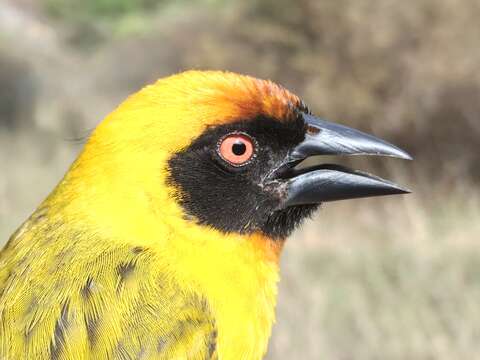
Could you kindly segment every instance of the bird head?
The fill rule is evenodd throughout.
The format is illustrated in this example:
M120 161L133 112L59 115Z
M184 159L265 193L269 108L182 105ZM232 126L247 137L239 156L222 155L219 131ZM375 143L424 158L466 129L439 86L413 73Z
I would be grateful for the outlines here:
M162 79L131 96L99 125L74 168L85 170L84 163L97 164L89 173L102 173L110 192L118 190L121 194L136 193L163 214L169 211L181 213L183 219L227 233L251 234L260 233L272 239L284 239L323 202L362 197L406 193L406 190L386 180L339 166L322 164L300 169L298 165L310 156L327 155L378 155L410 159L407 153L382 140L342 125L322 120L314 116L299 98L282 87L271 82L231 73L190 71Z
M50 209L48 232L70 231L54 247L75 245L73 253L62 248L61 254L74 253L80 261L91 256L94 269L114 283L118 276L107 269L115 266L118 259L135 267L135 285L149 298L157 296L158 282L162 291L173 285L176 295L200 299L215 320L218 358L262 358L265 353L274 317L280 253L286 237L323 202L369 196L406 193L401 187L380 178L333 165L321 165L299 168L300 164L313 155L383 155L409 159L408 154L394 146L374 137L341 125L314 117L299 98L274 83L231 73L193 71L162 79L131 96L101 122L62 181L42 207ZM190 319L189 302L181 314L201 327L197 315ZM127 298L141 299L135 291L130 291Z

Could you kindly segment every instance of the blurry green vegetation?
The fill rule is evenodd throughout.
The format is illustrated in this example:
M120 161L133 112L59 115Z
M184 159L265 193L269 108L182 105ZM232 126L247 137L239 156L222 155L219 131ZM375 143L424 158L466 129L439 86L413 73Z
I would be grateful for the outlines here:
M125 34L140 33L149 29L148 14L155 10L159 7L172 1L166 0L87 0L82 1L70 0L44 0L46 12L52 17L70 26L69 42L77 46L84 47L88 47L108 38L110 34Z
M73 44L80 46L96 44L101 41L105 41L115 35L126 36L146 32L152 29L152 19L158 11L164 12L168 9L175 9L179 10L200 5L217 6L228 2L230 0L86 0L82 1L70 0L41 0L47 14L67 25L73 32L70 39Z
M47 11L53 16L72 21L93 21L101 19L113 19L133 13L145 12L154 10L159 5L168 2L168 0L85 0L81 1L71 0L46 0Z

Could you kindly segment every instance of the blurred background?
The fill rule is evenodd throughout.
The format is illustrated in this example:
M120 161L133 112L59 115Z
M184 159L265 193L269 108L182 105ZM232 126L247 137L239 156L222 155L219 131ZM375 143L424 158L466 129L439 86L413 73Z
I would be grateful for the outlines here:
M416 158L412 163L390 159L354 159L353 166L386 177L413 189L412 195L329 203L288 242L283 257L277 321L267 359L480 359L480 88L480 2L476 0L428 0L406 1L384 0L204 0L0 0L0 246L55 186L96 124L129 94L161 77L187 69L225 69L271 79L299 94L317 115L372 132L406 149Z

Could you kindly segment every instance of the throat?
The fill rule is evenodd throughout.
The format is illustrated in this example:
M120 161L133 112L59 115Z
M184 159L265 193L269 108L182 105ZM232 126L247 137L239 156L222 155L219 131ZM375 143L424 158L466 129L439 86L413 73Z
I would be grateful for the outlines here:
M218 328L218 347L220 358L236 358L239 354L254 351L259 352L254 358L261 358L267 345L275 315L275 309L279 276L278 262L283 242L273 241L262 234L243 236L236 234L225 235L213 229L193 224L183 238L176 235L174 252L178 255L175 265L179 283L190 284L208 300Z

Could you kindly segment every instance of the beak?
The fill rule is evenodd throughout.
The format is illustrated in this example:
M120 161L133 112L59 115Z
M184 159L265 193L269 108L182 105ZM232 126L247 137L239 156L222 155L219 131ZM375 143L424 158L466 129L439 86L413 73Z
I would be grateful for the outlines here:
M285 195L280 207L284 208L297 205L318 204L322 202L357 198L386 195L410 193L410 191L391 182L369 174L348 169L342 166L325 164L299 170L294 167L309 156L324 155L369 155L393 157L402 159L413 160L409 154L397 147L383 140L351 128L316 118L310 115L303 115L306 127L305 139L295 147L291 151L274 175L276 179L285 181L286 188Z
M306 135L304 141L295 148L290 155L292 161L305 159L307 157L315 155L370 155L387 156L410 160L413 160L409 154L397 147L385 141L373 136L349 127L319 119L313 116L305 114L303 115L306 126Z

